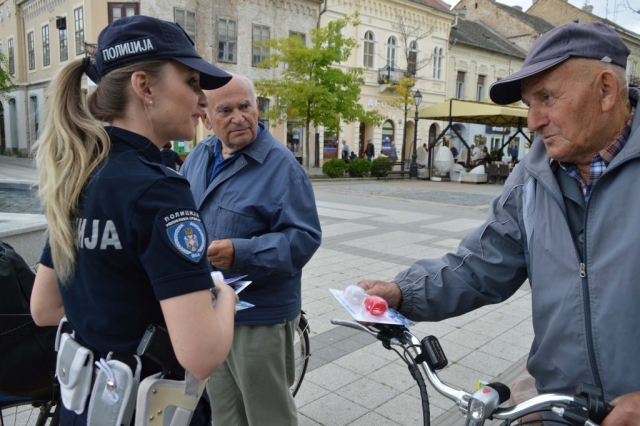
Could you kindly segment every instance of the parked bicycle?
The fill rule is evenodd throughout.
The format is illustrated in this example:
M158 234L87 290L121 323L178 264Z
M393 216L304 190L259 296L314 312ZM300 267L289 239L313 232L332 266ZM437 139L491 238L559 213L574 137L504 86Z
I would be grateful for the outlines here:
M53 374L55 362L55 352L48 332L53 332L51 337L55 337L55 329L44 329L36 325L29 314L2 314L0 318L0 375L3 379L0 384L0 426L23 425L48 426L59 426L59 385Z
M294 382L291 388L292 395L295 397L301 385L305 375L308 365L310 353L310 343L309 338L310 328L304 311L302 311L297 329L296 330L296 334L294 342L295 360L295 377Z
M438 392L455 402L465 416L465 426L483 426L486 420L504 420L503 426L511 425L515 421L529 414L545 411L553 412L559 419L553 421L563 424L578 426L598 426L613 408L605 402L601 389L588 385L580 385L574 395L554 394L545 394L537 396L511 407L499 407L510 398L510 390L506 385L499 383L491 383L482 387L473 393L453 388L442 382L436 372L446 366L448 361L437 339L433 336L427 336L421 341L405 327L399 325L377 324L370 327L356 322L333 319L331 323L365 332L380 340L386 349L395 351L403 359L420 390L423 412L424 426L430 425L430 415L428 395L424 375Z

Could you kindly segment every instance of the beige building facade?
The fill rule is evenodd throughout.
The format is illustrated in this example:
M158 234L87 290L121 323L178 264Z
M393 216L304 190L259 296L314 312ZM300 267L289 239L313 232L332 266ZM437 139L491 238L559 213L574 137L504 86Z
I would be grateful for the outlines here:
M0 152L27 155L41 132L45 111L46 90L53 77L62 66L93 52L100 31L112 21L130 15L143 14L179 23L192 38L199 53L207 60L228 71L244 74L253 79L278 76L280 69L260 69L255 65L266 56L266 51L254 45L253 40L284 37L295 33L307 38L311 29L317 27L322 0L292 0L286 1L254 0L218 2L199 0L144 0L137 2L114 2L103 0L0 0L0 49L7 58L7 67L13 77L15 88L6 94L2 102L3 114L0 125L4 124L0 148ZM280 125L269 130L281 141L298 139L299 132L294 124ZM178 150L187 153L193 146L193 141L176 141ZM96 84L84 77L82 83L84 93L88 95ZM261 108L267 108L271 100L260 99ZM196 141L207 135L201 125ZM301 157L302 153L298 151L294 155Z
M92 49L91 43L95 43L99 31L107 24L109 14L107 1L24 0L7 0L0 2L0 47L7 60L6 68L12 76L14 89L4 95L2 102L2 151L14 154L27 155L42 131L46 90L52 78L60 67L71 61L84 57L86 51ZM85 76L83 83L83 90L86 94L90 88Z
M491 102L489 96L489 87L497 81L521 69L526 56L526 52L481 21L477 22L459 18L451 29L448 71L447 76L447 98L484 102ZM515 128L499 128L484 125L464 123L453 123L453 127L464 139L467 145L486 146L490 152L501 147L510 134L517 132ZM459 153L463 152L464 144L452 130L446 134L451 146L455 146ZM518 145L520 152L525 153L525 138L519 137L513 141L511 145ZM505 145L503 155L508 152Z
M346 140L352 151L363 158L367 140L372 139L377 157L381 152L388 154L390 140L395 142L399 160L404 152L407 160L413 148L415 128L415 110L412 105L408 110L405 135L404 105L394 106L394 101L400 98L390 86L403 77L413 75L411 68L415 68L415 84L410 91L420 90L422 97L421 107L442 103L446 99L447 86L446 82L447 68L448 36L455 15L445 6L436 0L327 0L327 10L321 16L321 23L345 17L358 11L360 23L357 27L348 26L344 31L344 36L354 38L359 44L347 62L336 65L345 69L358 67L363 69L365 82L361 89L360 101L365 109L377 111L384 116L383 122L377 126L361 123L342 123L337 134L326 138L320 131L321 154L324 159L333 158L336 140ZM434 139L442 128L442 123L428 120L418 120L417 147L428 142L430 138Z

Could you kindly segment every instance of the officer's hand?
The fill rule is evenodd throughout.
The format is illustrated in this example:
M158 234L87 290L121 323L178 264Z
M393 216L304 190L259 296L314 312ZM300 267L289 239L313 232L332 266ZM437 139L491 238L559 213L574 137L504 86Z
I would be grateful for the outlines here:
M373 280L363 280L357 283L361 288L365 289L367 294L379 296L386 300L391 308L398 310L402 303L402 294L399 287L396 283Z
M640 391L619 396L610 402L614 407L613 411L606 417L601 426L625 426L640 425Z
M232 287L218 280L214 280L215 286L212 290L213 295L217 298L224 294L229 295L227 296L233 298L235 304L239 300L238 296L235 291Z
M233 264L235 255L235 250L232 241L228 239L213 241L208 248L207 253L208 259L212 265L221 270L230 270Z

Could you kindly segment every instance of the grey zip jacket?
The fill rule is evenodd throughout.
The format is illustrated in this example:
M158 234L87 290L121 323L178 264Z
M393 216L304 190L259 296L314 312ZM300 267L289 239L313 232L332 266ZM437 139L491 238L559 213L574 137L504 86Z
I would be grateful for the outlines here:
M535 335L527 364L540 392L574 393L577 384L586 383L602 388L608 401L617 396L640 390L640 108L636 108L629 140L597 182L585 210L583 234L580 238L584 248L582 261L570 229L562 193L543 143L537 138L522 163L518 164L506 183L502 195L492 202L487 221L461 241L457 254L448 254L440 259L420 260L392 280L401 287L403 299L401 312L414 321L436 321L463 314L483 305L498 303L510 297L528 277L531 286L533 324ZM637 107L640 90L631 88L630 93L631 104Z

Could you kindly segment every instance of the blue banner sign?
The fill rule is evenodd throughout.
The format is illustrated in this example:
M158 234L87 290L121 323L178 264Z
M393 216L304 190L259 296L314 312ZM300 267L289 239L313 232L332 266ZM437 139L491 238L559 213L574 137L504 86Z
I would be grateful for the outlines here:
M486 125L486 133L499 134L509 133L510 129L509 127Z

